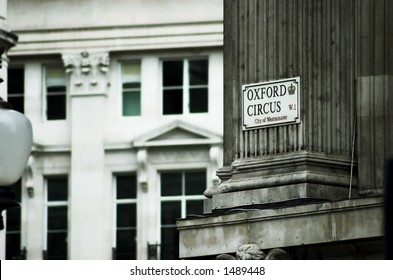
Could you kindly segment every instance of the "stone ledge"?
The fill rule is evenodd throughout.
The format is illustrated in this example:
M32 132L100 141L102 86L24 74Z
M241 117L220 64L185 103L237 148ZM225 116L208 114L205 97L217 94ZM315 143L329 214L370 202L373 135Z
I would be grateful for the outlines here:
M306 205L276 209L245 211L240 213L214 216L208 216L201 218L179 220L177 224L180 236L180 258L188 258L227 253L235 253L239 245L250 243L258 244L261 249L278 248L341 241L378 237L383 236L383 197L374 197Z

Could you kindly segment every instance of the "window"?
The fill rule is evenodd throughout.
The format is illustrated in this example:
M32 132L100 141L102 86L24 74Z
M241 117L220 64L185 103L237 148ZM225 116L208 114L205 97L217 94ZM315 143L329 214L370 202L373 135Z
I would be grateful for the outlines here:
M189 170L191 171L179 172L161 172L161 246L160 259L178 259L179 253L179 235L176 226L176 219L180 218L184 218L188 215L193 214L203 214L203 200L206 198L202 195L206 187L206 170Z
M194 59L192 60L181 60L163 61L163 115L182 114L185 112L194 113L203 113L208 112L208 59Z
M137 247L136 238L137 232L136 217L137 179L136 175L119 175L116 177L115 200L116 234L114 257L115 259L132 260L136 259Z
M9 68L8 71L8 100L12 105L13 109L22 113L24 113L24 68Z
M21 208L11 208L7 210L6 227L6 259L8 260L25 259L24 253L21 250ZM16 199L20 204L21 200L21 179L13 185L9 187L16 193Z
M47 193L46 222L47 229L46 238L46 250L44 250L44 259L49 259L66 260L68 257L68 181L67 177L58 177L54 178L47 178L47 184L46 195Z
M126 63L122 64L121 68L122 90L122 112L123 116L140 116L141 114L141 67L139 62L134 62L132 63Z
M67 82L65 72L63 67L47 66L45 73L46 97L46 115L48 120L62 120L66 119L66 86Z

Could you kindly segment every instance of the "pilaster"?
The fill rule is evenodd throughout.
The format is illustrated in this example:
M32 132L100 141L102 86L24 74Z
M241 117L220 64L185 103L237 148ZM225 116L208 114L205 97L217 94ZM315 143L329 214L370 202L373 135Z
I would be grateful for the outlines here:
M107 238L105 234L108 227L100 216L106 214L101 202L109 197L105 189L104 166L104 130L105 104L107 92L107 73L109 62L109 53L90 53L85 52L70 54L63 54L63 58L66 72L70 74L71 118L71 163L70 186L70 231L69 236L70 252L69 259L110 259L111 253L110 249L96 244L105 244Z

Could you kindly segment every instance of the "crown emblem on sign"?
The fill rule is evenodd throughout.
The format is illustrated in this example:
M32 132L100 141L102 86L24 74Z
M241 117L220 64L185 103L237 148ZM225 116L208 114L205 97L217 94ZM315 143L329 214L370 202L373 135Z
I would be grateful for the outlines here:
M295 92L296 87L292 84L288 87L289 95L293 95Z

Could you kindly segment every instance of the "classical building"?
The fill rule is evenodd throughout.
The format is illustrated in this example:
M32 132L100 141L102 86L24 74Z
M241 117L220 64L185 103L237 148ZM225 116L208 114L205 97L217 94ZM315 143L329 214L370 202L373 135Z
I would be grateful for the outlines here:
M175 219L202 212L205 187L217 184L216 171L222 165L223 101L223 5L221 0L155 0L151 1L101 0L57 1L43 0L8 0L8 25L19 38L18 44L9 51L8 88L8 101L32 121L34 136L34 146L25 174L14 187L22 208L7 211L6 259L178 259L178 236Z
M220 185L209 188L204 194L210 198L205 204L204 217L191 217L178 221L181 258L228 259L287 259L383 259L383 201L385 161L393 156L393 66L393 0L363 1L348 0L278 1L227 0L224 5L224 165L216 172L221 180Z

